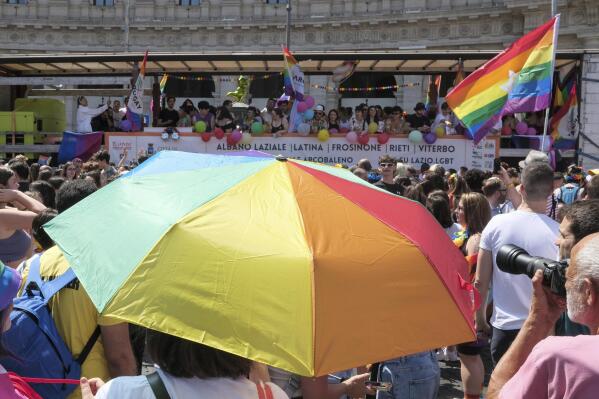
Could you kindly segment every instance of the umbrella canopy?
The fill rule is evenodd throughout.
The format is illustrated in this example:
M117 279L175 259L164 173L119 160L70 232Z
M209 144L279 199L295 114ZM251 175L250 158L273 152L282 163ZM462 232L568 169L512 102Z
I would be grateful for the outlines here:
M467 276L467 263L436 220L418 203L392 195L365 182L344 169L270 156L221 156L164 151L55 218L44 227L64 253L98 310L105 314L307 376L320 375L394 357L474 339L470 294L460 287L461 276Z

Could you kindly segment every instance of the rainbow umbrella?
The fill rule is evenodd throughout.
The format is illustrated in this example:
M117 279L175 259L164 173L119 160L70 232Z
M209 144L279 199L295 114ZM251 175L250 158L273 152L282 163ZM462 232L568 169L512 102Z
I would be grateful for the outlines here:
M434 348L473 340L471 293L461 287L468 268L463 256L432 216L419 204L385 192L359 179L347 170L306 162L251 153L246 156L219 156L164 151L55 218L45 228L66 256L100 313L171 334L306 376L319 375Z

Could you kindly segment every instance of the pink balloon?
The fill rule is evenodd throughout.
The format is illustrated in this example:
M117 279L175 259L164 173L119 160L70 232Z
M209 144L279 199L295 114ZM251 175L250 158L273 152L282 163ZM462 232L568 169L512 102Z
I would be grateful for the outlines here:
M235 144L239 142L242 138L242 132L237 129L235 129L231 134L231 140L234 141Z
M505 136L510 136L512 134L512 130L510 126L508 125L506 125L502 127L501 134Z
M351 143L357 143L358 141L358 136L356 132L352 131L350 131L345 136L347 141Z
M527 134L528 130L528 126L526 122L518 122L516 126L516 131L519 135L523 135Z
M390 135L386 133L382 133L378 135L377 134L377 139L378 143L382 145L386 144L389 140L390 139Z
M315 101L313 97L312 96L308 96L304 98L304 102L305 102L308 108L312 108L315 104Z
M303 102L299 102L297 106L297 110L300 114L301 113L305 112L308 108L308 107L307 103L302 101Z
M205 132L201 133L201 138L204 142L208 142L211 138L211 133L209 132Z
M533 127L529 127L527 130L527 135L537 135L537 130Z
M334 129L330 129L329 132L330 134L334 134L339 133L338 129L332 128Z

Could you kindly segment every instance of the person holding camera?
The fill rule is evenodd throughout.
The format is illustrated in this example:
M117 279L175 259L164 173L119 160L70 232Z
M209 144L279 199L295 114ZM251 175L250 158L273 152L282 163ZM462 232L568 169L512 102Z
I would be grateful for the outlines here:
M559 248L559 252L560 260L566 260L570 259L573 246L579 242L585 237L595 233L599 232L599 200L589 200L576 202L566 209L564 217L560 225L560 233L556 243ZM563 313L556 324L555 329L555 335L560 336L576 336L582 334L589 335L590 331L586 326L572 322L566 313Z
M497 253L503 245L512 244L521 247L529 253L551 259L557 259L558 254L555 242L559 232L559 224L546 215L547 200L553 189L553 171L546 162L530 162L523 170L521 184L519 188L522 199L522 203L516 211L498 215L492 218L482 233L476 271L475 286L484 300L487 296L492 279L492 292L493 310L491 320L492 331L491 352L494 365L498 362L509 347L527 318L532 296L532 285L528 277L506 273L498 268L496 260ZM478 334L485 333L490 336L491 328L488 324L485 312L487 305L483 303L476 313L476 326Z
M532 280L534 290L529 314L517 337L492 374L487 393L488 399L501 398L517 399L522 398L596 398L599 391L599 330L599 232L584 238L574 246L570 263L565 272L565 287L554 287L560 289L565 288L566 300L544 286L544 271L537 270ZM574 337L549 337L555 323L565 308L573 321L586 325L594 335L589 336L581 335Z

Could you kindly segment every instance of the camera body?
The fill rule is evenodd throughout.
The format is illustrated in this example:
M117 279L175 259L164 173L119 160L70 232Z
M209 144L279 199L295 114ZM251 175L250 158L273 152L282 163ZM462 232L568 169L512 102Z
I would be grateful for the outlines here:
M554 293L562 297L566 296L565 284L566 280L565 272L569 264L567 260L561 261L556 261L540 257L531 256L523 249L514 245L503 245L499 250L496 256L496 262L499 269L507 273L514 274L526 274L529 278L533 277L537 270L542 270L543 274L543 284L548 287Z

